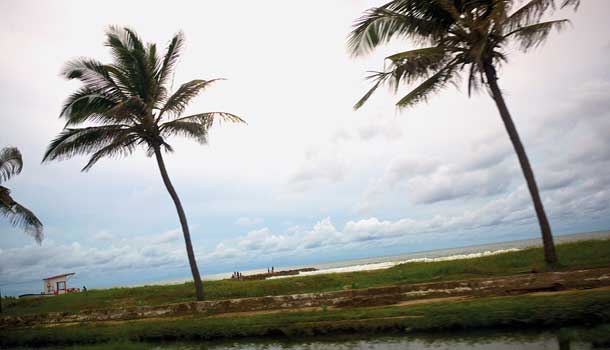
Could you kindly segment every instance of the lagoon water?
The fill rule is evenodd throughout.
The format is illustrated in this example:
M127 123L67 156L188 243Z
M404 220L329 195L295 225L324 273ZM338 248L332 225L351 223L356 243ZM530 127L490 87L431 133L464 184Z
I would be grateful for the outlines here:
M590 342L580 341L561 341L556 332L550 331L538 332L488 332L430 334L414 336L382 336L356 339L352 337L316 338L288 341L284 340L246 341L212 343L208 342L194 343L140 343L104 345L97 345L91 349L100 350L121 349L125 348L136 350L323 350L457 350L557 350L587 350L592 349L601 350L605 348L595 347ZM55 348L59 350L69 348ZM87 350L86 346L81 350Z

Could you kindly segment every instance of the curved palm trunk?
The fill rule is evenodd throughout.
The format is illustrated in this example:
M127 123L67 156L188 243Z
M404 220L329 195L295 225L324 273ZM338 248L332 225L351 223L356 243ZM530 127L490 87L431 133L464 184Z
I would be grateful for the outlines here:
M496 104L518 158L530 192L541 230L544 249L545 259L546 263L553 263L557 262L557 258L551 230L543 205L530 163L515 126L513 122L497 82L497 77L495 67L490 62L482 64L492 96Z
M163 160L161 151L159 147L155 147L154 150L159 169L165 185L175 205L179 217L185 241L188 258L196 290L196 298L200 301L204 299L203 287L196 261L191 241L187 220L179 198L170 180Z

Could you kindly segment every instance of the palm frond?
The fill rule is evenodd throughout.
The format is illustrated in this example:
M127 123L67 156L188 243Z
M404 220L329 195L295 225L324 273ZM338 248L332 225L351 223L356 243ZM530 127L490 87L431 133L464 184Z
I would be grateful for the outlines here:
M433 46L435 47L430 47L411 50L406 51L394 54L385 58L394 62L400 62L413 59L423 59L436 60L437 58L441 58L446 55L446 51L444 47Z
M353 107L354 110L357 110L363 106L377 89L380 86L387 81L387 79L391 76L392 72L371 72L373 73L366 78L366 79L376 81L373 85L365 95L359 99Z
M410 9L402 12L398 12L385 7L371 8L361 17L355 21L354 28L348 38L348 48L353 56L359 56L370 52L380 45L386 43L394 38L407 38L417 42L427 42L441 34L444 28L436 22L418 17L418 14Z
M398 89L401 83L410 83L414 81L428 76L442 67L443 64L447 62L448 57L446 48L440 46L411 50L402 52L386 57L391 63L390 70L383 72L374 72L366 78L375 82L371 88L353 107L356 110L363 106L377 89L380 86L385 83L389 83L390 87L395 91Z
M100 159L108 157L117 157L121 156L124 157L132 154L135 150L138 144L144 141L133 134L125 134L116 138L110 143L93 153L88 162L81 170L81 171L85 172L91 169Z
M442 46L433 47L413 50L402 52L388 57L392 62L391 67L391 75L389 81L390 87L396 91L399 87L401 83L405 83L409 84L419 79L427 77L432 73L437 71L443 67L451 57L450 52L450 48Z
M211 80L193 80L181 85L172 96L169 97L160 112L159 117L168 112L176 116L181 114L189 103L195 97L205 88L215 82L222 79L213 79Z
M577 10L580 5L581 0L563 0L561 6L561 8L569 7L570 6Z
M147 106L140 96L134 96L118 103L106 112L104 113L111 121L122 124L131 122L135 123L136 120L141 120L142 116L146 115L147 111Z
M93 90L87 87L83 87L68 97L64 104L59 116L67 119L66 125L77 125L89 121L107 123L117 123L112 114L107 113L118 104L120 100L116 100L99 90Z
M172 72L177 62L184 44L184 32L178 32L172 39L169 44L167 48L166 53L164 57L163 62L159 71L158 79L159 85L164 85Z
M457 69L455 62L452 62L427 79L397 102L396 104L399 109L403 109L414 105L421 102L425 102L428 100L429 96L437 92L444 87L454 79L456 78L455 74Z
M68 128L64 129L49 145L43 157L43 162L54 160L61 160L69 158L76 155L82 155L95 152L119 139L133 131L135 127L131 127L124 125L107 125L101 126L72 129Z
M207 144L207 139L208 131L212 126L216 119L218 122L225 121L236 123L246 123L243 119L233 114L224 112L207 112L179 118L165 123L160 126L160 131L162 138L178 135L192 138L202 144Z
M548 14L549 9L553 10L557 7L556 0L531 0L510 15L502 24L502 25L508 33L518 28L531 25L538 21L546 14ZM561 8L570 7L577 9L580 3L580 0L562 0L560 6Z
M7 188L0 186L0 215L8 218L9 222L14 226L23 229L25 233L31 236L40 244L43 238L43 225L39 219L28 209L15 201L13 199L10 195L10 192Z
M552 30L555 29L558 31L562 30L566 25L570 23L569 20L564 19L538 23L516 29L506 35L505 38L513 36L515 40L523 51L526 51L531 48L539 46L545 41Z
M151 80L148 94L152 97L152 101L157 102L159 94L159 86L158 77L159 71L161 67L161 63L160 59L157 54L157 49L156 44L148 44L146 49L147 65L147 70L151 76Z
M214 121L222 122L221 121L237 123L246 123L245 120L234 114L229 113L225 112L205 112L175 119L171 121L161 124L160 128L161 132L166 126L176 122L190 122L197 123L203 125L208 129L213 125Z
M21 172L23 165L22 156L20 152L17 148L13 147L6 147L1 149L0 150L0 183L4 182L10 179L13 175L17 175Z
M162 126L162 134L164 138L172 136L183 136L191 138L202 144L206 144L207 140L208 130L209 126L204 123L193 122L185 121L173 121L167 123Z
M113 70L111 66L105 65L96 60L87 58L79 58L67 62L61 72L61 75L68 79L77 79L84 83L87 89L97 91L115 100L125 97L125 93L128 88L120 85L113 77L111 73Z
M105 44L111 49L111 53L115 61L114 67L123 74L127 80L126 84L130 87L130 95L137 95L146 101L151 96L148 96L152 75L147 71L146 54L144 45L134 31L128 28L122 28L111 25L106 32L107 39Z

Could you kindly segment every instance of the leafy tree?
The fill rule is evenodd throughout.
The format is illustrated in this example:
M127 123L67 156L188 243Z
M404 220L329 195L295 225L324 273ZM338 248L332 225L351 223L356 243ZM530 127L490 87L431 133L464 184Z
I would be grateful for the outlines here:
M372 73L368 78L373 81L372 87L353 107L358 110L380 85L387 85L396 90L403 84L420 83L396 103L399 109L413 106L418 103L427 101L430 96L448 85L457 83L462 72L466 72L469 96L473 90L486 87L496 104L503 122L516 152L530 192L541 230L546 261L553 264L557 259L551 229L548 222L531 166L498 84L497 67L507 60L507 47L511 44L516 44L525 52L542 44L553 29L562 29L569 21L565 19L540 22L542 18L558 5L578 8L579 0L562 0L559 5L553 0L530 0L523 3L513 0L394 0L380 7L368 9L356 22L348 40L348 47L354 56L366 54L392 39L407 39L424 47L387 56L388 67L382 71Z
M12 225L23 229L26 233L30 235L40 244L43 238L43 225L37 217L31 211L14 200L10 195L11 191L7 188L0 185L0 215L7 217ZM13 176L18 174L22 171L23 165L22 156L19 150L13 147L0 148L0 183L7 181Z
M208 112L181 116L187 106L195 96L218 80L193 80L183 84L171 95L169 83L184 42L183 33L176 34L168 45L164 55L160 56L155 44L144 44L136 32L128 28L110 27L107 31L105 44L111 51L113 63L105 64L93 59L79 58L68 62L62 72L64 78L81 80L83 86L67 98L60 115L67 120L62 132L50 143L42 161L59 160L82 154L91 154L90 159L81 171L87 171L103 157L127 156L139 148L144 148L148 156L155 156L165 186L175 204L184 236L188 258L195 285L197 300L203 300L203 288L192 245L187 219L179 198L170 180L163 158L163 152L174 151L167 140L172 136L182 136L193 139L202 144L207 144L208 132L215 119L233 122L244 122L239 116L224 112Z

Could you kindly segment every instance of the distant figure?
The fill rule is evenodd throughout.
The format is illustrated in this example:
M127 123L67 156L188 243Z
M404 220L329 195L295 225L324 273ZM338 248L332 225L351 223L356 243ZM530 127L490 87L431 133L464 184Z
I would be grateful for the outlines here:
M83 292L87 292L87 290L86 286L83 286L82 290Z
M272 265L271 270L272 275L274 272L274 268Z
M267 272L269 275L270 271L270 268L266 269L268 270Z

